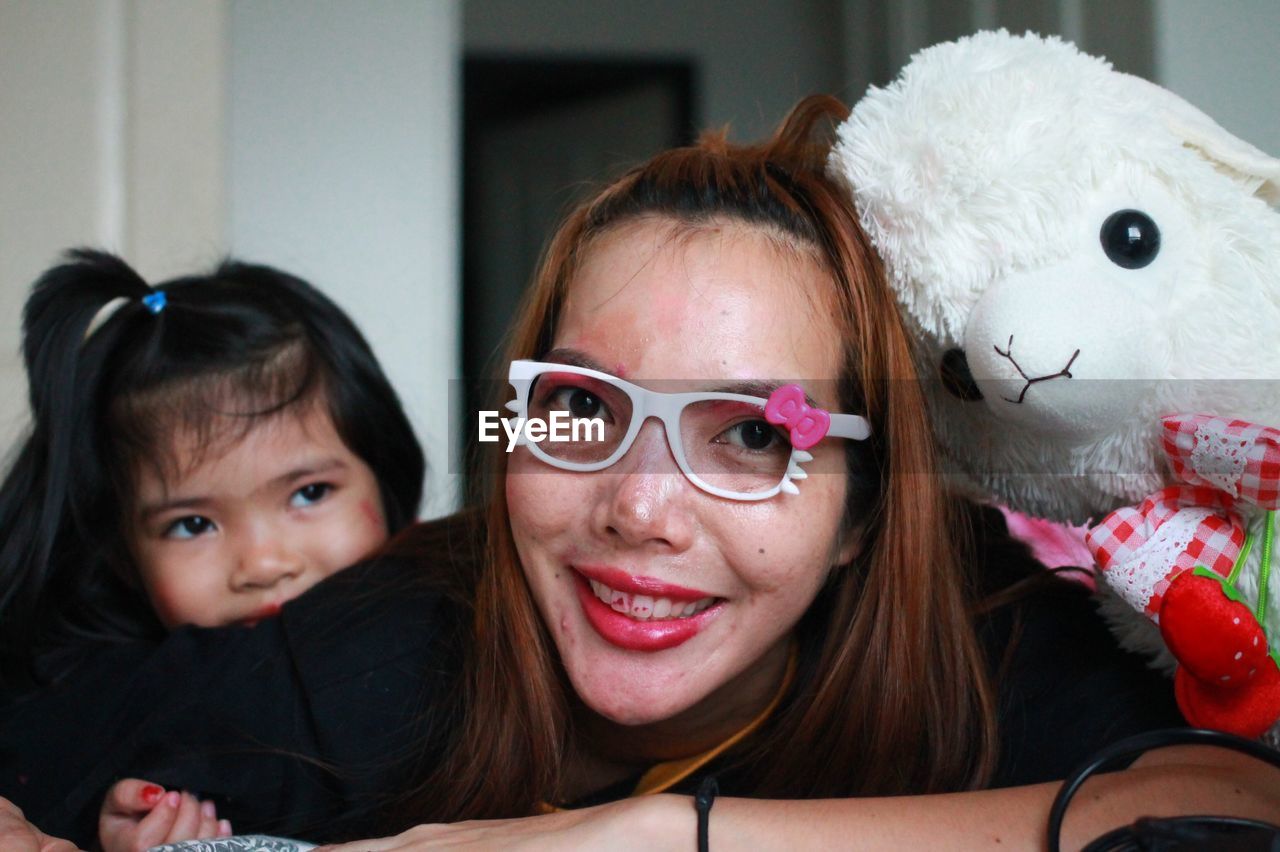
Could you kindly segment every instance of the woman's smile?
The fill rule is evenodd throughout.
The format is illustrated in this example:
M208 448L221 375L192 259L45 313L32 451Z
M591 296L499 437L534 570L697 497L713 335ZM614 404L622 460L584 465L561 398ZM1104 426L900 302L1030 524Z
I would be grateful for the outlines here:
M588 624L606 641L625 650L648 652L660 651L675 647L694 637L722 612L725 599L644 577L634 577L619 569L593 566L576 566L572 574L579 601ZM606 577L612 584L608 584L594 577Z

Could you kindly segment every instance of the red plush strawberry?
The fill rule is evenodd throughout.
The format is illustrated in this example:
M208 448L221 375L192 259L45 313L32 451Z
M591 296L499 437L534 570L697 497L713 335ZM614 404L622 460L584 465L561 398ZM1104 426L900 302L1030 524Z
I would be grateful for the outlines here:
M1164 596L1160 611L1160 628L1166 644L1179 663L1175 678L1175 694L1181 712L1190 724L1256 739L1280 719L1280 666L1268 655L1266 635L1240 593L1216 573L1200 567L1176 576Z
M1160 629L1165 642L1180 666L1197 679L1220 688L1240 687L1249 683L1268 660L1267 639L1255 616L1237 590L1218 575L1203 567L1191 571L1185 571L1173 580L1165 594L1160 611Z
M1271 657L1267 657L1245 687L1223 688L1196 678L1185 667L1179 667L1175 675L1175 694L1179 708L1188 723L1196 727L1222 731L1253 739L1267 732L1280 716L1280 669Z

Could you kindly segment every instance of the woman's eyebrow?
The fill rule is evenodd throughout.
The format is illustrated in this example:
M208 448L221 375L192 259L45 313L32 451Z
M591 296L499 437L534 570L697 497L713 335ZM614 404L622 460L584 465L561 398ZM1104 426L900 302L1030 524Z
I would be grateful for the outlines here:
M582 368L595 370L599 372L611 373L589 356L579 350L571 348L558 348L550 351L541 360L548 362L558 363Z
M789 383L781 381L749 380L750 379L724 383L706 388L697 388L706 392L721 393L729 393L768 399L779 387ZM558 348L547 353L542 360L613 374L580 350L571 348ZM818 405L811 395L805 392L806 405L814 406ZM689 381L689 387L682 390L695 390L693 381ZM677 388L662 388L676 392Z
M719 385L708 389L710 392L739 394L743 395L759 397L767 399L782 383L778 382L770 382L759 380L743 380Z
M709 392L738 394L767 399L779 388L793 382L754 380L745 380L723 384L712 388ZM818 407L817 403L811 395L805 392L805 403L811 407Z

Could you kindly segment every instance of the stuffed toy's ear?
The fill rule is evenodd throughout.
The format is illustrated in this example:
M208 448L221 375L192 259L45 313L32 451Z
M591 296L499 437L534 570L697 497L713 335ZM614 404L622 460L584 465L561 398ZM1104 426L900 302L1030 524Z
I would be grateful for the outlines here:
M1234 173L1242 182L1253 185L1253 193L1273 206L1280 206L1280 159L1270 156L1224 129L1204 113L1170 91L1141 78L1130 75L1120 75L1142 96L1147 100L1172 133L1181 138L1185 144L1198 150L1209 160Z

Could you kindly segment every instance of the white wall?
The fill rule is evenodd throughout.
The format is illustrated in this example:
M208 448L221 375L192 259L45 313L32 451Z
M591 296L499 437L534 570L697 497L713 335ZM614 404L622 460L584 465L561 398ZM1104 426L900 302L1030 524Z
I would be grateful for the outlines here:
M1233 0L1229 3L1205 2L1201 0L1156 0L1155 11L1157 81L1211 115L1220 125L1273 156L1280 156L1280 1L1273 0Z
M449 476L448 383L459 374L457 245L459 0L381 0L376 5L350 0L248 2L215 0L0 0L0 445L6 449L26 419L25 382L17 356L20 307L34 278L67 246L96 245L122 253L149 281L207 267L230 248L244 258L278 264L310 279L347 308L366 333L402 397L430 458L427 514L439 514L454 505L454 477Z
M697 82L705 126L732 124L731 137L750 141L768 132L800 97L816 92L840 93L845 83L842 55L839 0L737 0L731 3L720 0L591 0L465 0L463 7L463 39L467 52L560 54L568 58L693 58L699 62Z
M376 5L328 0L236 0L231 4L228 151L230 245L244 258L280 265L315 283L342 305L365 331L405 404L429 455L428 515L452 508L457 477L448 476L451 432L447 418L448 382L460 376L458 265L458 12L455 0L381 0Z
M0 4L0 228L0 446L7 448L26 421L25 380L18 357L20 309L32 281L67 247L93 244L121 252L146 276L161 277L208 262L223 243L222 109L224 10L216 0L171 4L147 0L3 0Z

